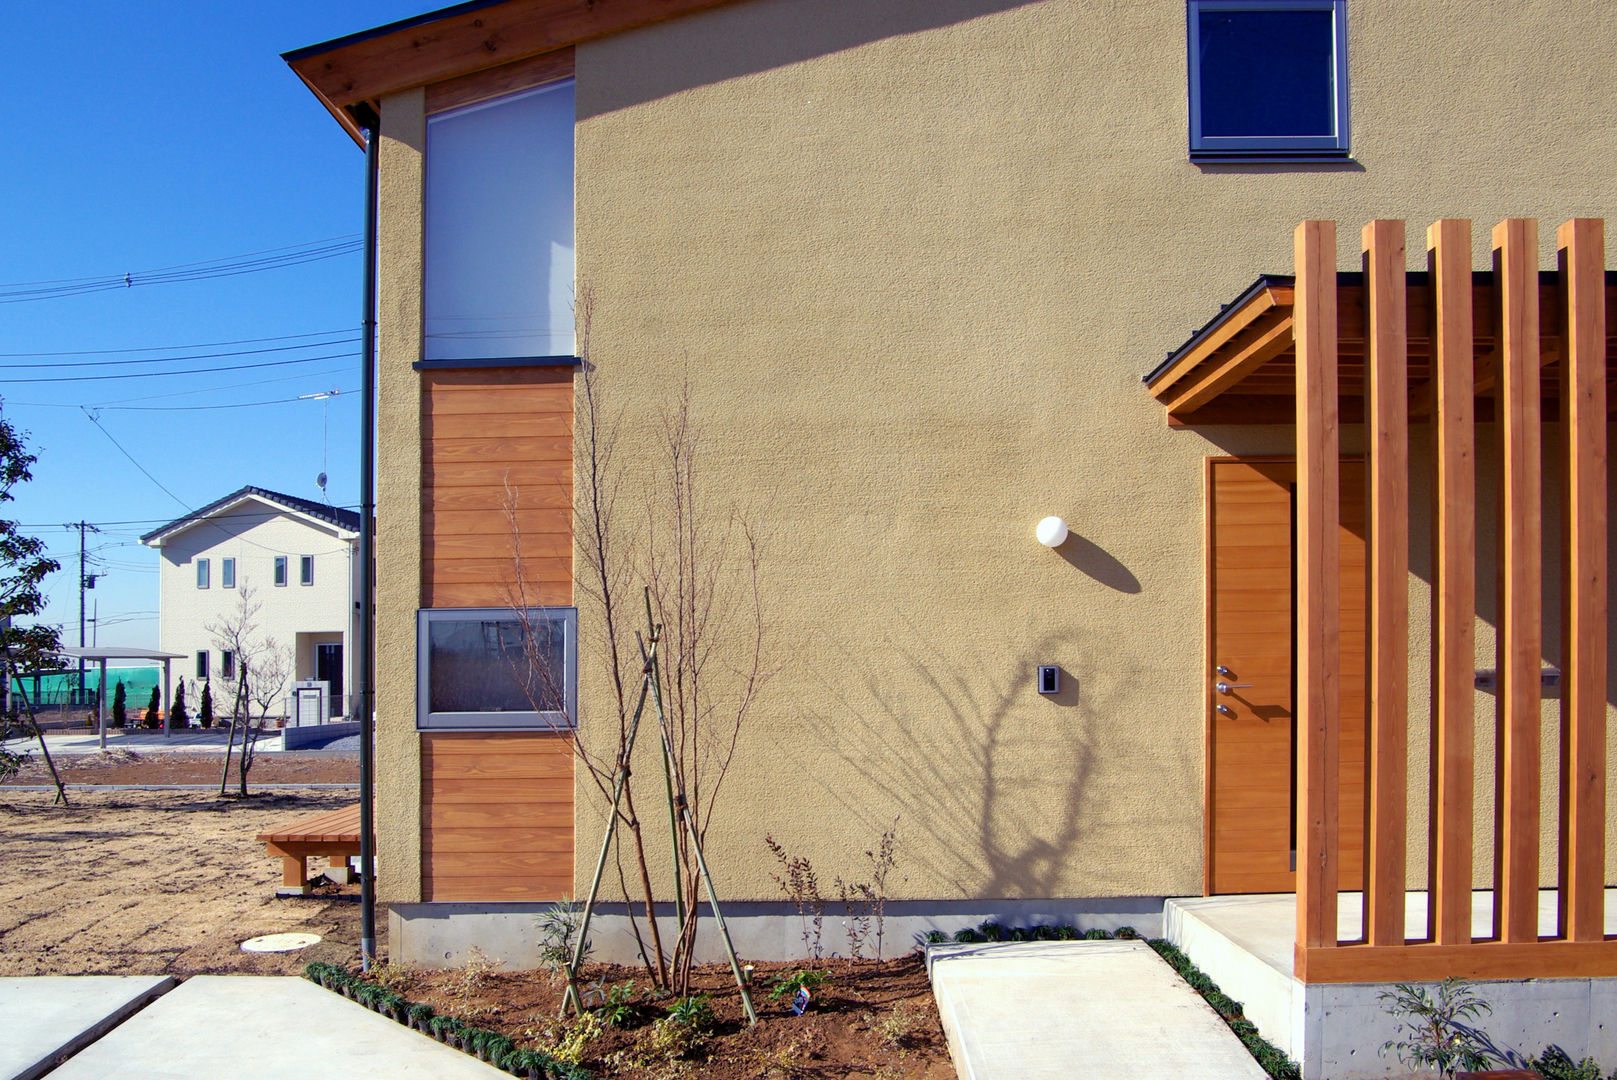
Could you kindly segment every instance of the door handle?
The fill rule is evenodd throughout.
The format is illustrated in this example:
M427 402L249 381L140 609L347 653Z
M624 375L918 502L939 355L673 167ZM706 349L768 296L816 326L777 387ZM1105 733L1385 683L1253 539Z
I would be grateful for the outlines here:
M1232 671L1227 666L1221 665L1217 665L1214 672L1218 675L1228 677L1232 676Z
M1219 680L1215 685L1218 692L1222 694L1229 694L1233 689L1240 688L1249 688L1254 684L1228 683Z
M1220 702L1216 707L1216 711L1225 716L1234 716L1234 711L1230 707Z

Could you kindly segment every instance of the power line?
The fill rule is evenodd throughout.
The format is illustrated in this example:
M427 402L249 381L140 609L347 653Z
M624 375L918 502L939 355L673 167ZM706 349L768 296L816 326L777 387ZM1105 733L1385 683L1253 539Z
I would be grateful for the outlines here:
M150 365L197 360L207 360L243 356L252 356L327 347L343 344L358 343L358 335L330 340L265 348L196 354L117 360L24 363L0 365L0 371L20 370L36 368L48 369L142 365ZM76 355L71 352L56 355Z
M279 516L285 511L256 511L208 515L213 521L252 520L265 521ZM126 525L166 524L177 519L170 517L155 519L135 519L87 523L104 530L108 527ZM59 523L39 523L37 524L18 524L18 528L30 530L71 528L76 529L78 525L64 526ZM329 508L358 511L358 504L345 504Z
M0 303L19 303L150 285L201 281L252 273L315 262L354 253L360 250L362 242L355 234L195 263L107 276L5 284L0 284Z
M0 359L52 357L61 356L129 354L139 352L164 352L233 346L237 345L284 341L352 332L351 326L325 331L205 343L194 343L165 346L134 347L114 349L81 349L52 352L30 352L0 353Z
M48 377L35 377L19 379L0 379L0 385L81 382L180 376L194 374L227 372L294 365L337 359L351 358L352 354L340 353L313 357L217 367L119 374Z
M8 401L7 404L15 406L80 409L91 408L99 411L200 411L247 408L292 403L307 400L303 396L255 401L219 404L215 405L181 406L87 405L73 403ZM338 394L354 394L356 390L338 390ZM231 387L222 387L217 389L231 389Z
M89 409L84 409L84 414L140 472L189 512L193 509L188 504L159 481L126 450L101 424L98 418Z

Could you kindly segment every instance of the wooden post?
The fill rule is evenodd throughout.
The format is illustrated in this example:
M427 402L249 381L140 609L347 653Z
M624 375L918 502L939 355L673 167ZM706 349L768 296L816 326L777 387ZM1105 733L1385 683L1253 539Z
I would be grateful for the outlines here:
M1340 625L1339 574L1339 432L1336 251L1335 222L1305 220L1295 231L1296 438L1298 467L1297 526L1297 846L1297 951L1337 945Z
M1434 578L1429 905L1429 934L1438 945L1461 945L1472 941L1474 709L1475 521L1474 348L1470 221L1445 218L1428 229L1428 263L1431 288L1433 385L1435 390L1433 517Z
M1561 936L1574 941L1600 941L1603 937L1606 682L1607 678L1607 521L1605 344L1606 332L1603 220L1577 219L1562 224L1557 233L1562 308L1560 398L1566 481L1562 511L1562 662L1560 794L1559 925Z
M1365 936L1370 945L1403 945L1405 938L1408 659L1408 408L1405 226L1401 220L1377 220L1365 226L1361 235L1365 276L1369 557L1368 608L1367 704L1369 787L1365 860Z
M1506 219L1492 230L1499 317L1496 423L1499 432L1502 487L1499 505L1499 609L1497 649L1495 931L1500 940L1514 944L1538 941L1540 675L1542 651L1542 545L1540 365L1537 222L1532 219Z

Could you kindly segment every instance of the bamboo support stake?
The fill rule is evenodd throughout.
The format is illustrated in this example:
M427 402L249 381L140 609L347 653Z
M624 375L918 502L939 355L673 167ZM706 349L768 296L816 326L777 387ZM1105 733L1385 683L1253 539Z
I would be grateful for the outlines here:
M572 957L567 968L567 984L562 1005L562 1014L571 1006L577 1012L582 1013L582 1004L577 988L577 977L583 963L589 927L611 846L615 837L622 794L631 770L631 759L654 668L660 628L653 625L642 674L642 685L623 751L615 771L611 809L607 827L583 910Z

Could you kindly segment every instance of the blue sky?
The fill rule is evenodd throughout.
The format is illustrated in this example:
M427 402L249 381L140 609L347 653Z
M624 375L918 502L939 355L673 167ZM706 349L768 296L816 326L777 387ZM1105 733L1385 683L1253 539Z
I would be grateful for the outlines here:
M0 129L7 165L0 173L0 386L4 415L27 435L39 459L32 479L1 512L43 537L65 567L49 581L46 621L64 624L64 643L78 641L77 534L60 526L80 519L103 525L89 540L99 585L87 595L99 610L99 643L156 646L157 554L138 543L140 533L248 483L319 500L316 477L324 468L332 505L356 505L358 396L286 401L331 390L357 391L364 155L281 61L279 53L445 6L432 0L264 0L69 2L7 5L1 22L9 50L0 77L10 107ZM258 272L142 285L143 272L285 249L312 251L317 241L342 241L341 255ZM35 283L125 276L133 285L77 295L19 299ZM196 368L227 370L153 377L148 373ZM243 408L195 407L276 401Z

